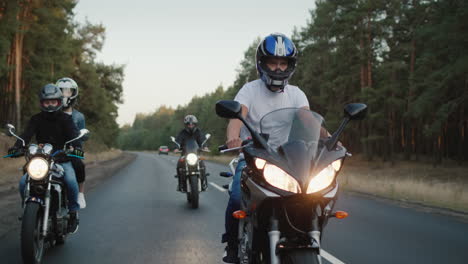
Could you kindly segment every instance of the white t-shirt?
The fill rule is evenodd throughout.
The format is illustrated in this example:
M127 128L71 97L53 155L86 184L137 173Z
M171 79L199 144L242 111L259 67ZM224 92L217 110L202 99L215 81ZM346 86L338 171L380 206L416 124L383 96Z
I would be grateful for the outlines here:
M248 109L247 120L257 132L260 132L260 121L263 116L275 110L283 108L298 108L309 107L309 103L303 91L300 90L297 86L287 85L282 93L277 93L270 91L262 80L258 79L244 85L237 94L234 100L247 107ZM251 135L244 125L241 130L241 138L244 140Z

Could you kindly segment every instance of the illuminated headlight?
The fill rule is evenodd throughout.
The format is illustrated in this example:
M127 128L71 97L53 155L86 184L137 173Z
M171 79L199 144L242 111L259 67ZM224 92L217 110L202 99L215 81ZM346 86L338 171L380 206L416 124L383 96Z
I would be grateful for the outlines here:
M187 163L191 166L197 165L196 164L198 160L198 158L196 154L192 153L188 154L186 158L187 162Z
M312 179L309 183L307 190L307 194L314 193L322 190L329 186L333 181L336 175L336 172L341 168L341 164L342 164L341 160L337 160L325 168Z
M34 180L41 180L47 175L49 168L49 164L45 159L41 158L33 158L28 164L27 169L28 175Z
M298 183L294 178L278 167L274 165L270 164L267 163L264 168L263 172L265 180L271 185L277 188L288 191L294 193L301 193L301 191L300 187Z

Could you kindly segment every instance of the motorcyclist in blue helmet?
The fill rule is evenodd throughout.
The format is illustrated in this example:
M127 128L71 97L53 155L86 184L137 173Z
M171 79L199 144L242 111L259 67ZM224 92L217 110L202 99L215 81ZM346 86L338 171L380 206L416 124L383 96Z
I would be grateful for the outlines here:
M256 66L260 78L251 82L245 84L238 92L234 100L240 103L242 108L242 116L251 124L253 124L253 128L259 131L260 119L266 114L275 110L288 107L309 109L309 103L304 93L299 88L288 83L296 68L297 56L298 51L292 41L284 35L279 33L273 33L263 39L258 46L256 53ZM225 215L225 227L226 231L222 238L222 242L227 242L227 245L223 261L227 263L238 263L238 221L232 217L232 213L240 209L241 192L240 183L241 173L246 164L243 156L241 153L232 183L230 196ZM226 145L230 148L240 147L243 140L247 139L251 135L239 119L230 119L227 131L227 138Z
M259 45L256 52L256 65L260 78L265 84L268 89L273 92L283 92L289 80L292 76L295 70L297 61L297 49L291 40L283 34L275 33L266 37Z

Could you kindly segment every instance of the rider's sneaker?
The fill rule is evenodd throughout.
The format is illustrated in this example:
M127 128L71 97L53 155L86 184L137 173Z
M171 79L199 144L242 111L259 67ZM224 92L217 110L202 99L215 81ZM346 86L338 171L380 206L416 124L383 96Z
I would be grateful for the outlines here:
M84 193L80 192L79 191L78 197L78 201L77 201L80 207L80 209L82 209L86 208L86 202L84 197Z
M239 263L238 252L237 248L233 248L228 246L226 246L224 255L222 260L226 263Z
M69 213L68 231L68 232L72 234L76 233L78 230L79 225L79 221L78 212L74 211Z

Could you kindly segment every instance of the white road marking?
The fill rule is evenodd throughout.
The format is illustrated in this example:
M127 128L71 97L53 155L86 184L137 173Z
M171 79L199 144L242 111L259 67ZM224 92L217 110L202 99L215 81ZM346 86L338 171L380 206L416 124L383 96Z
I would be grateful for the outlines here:
M320 250L321 254L320 253L321 257L325 258L325 259L333 264L346 264L329 253L322 249Z
M220 186L215 183L211 182L208 183L217 189L222 192L226 192L226 188L225 190L224 188Z
M328 261L333 264L346 264L340 260L332 255L326 251L322 249L321 250L321 257L325 258ZM208 183L210 184L217 189L222 192L227 192L227 190L220 186L215 183L211 182Z

